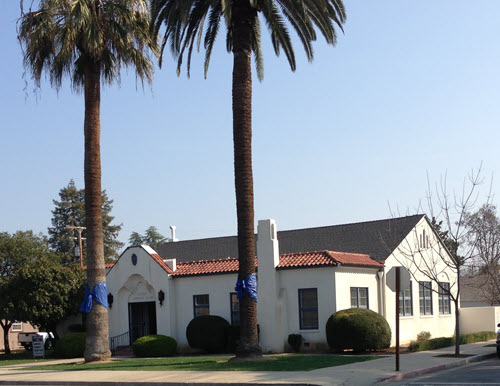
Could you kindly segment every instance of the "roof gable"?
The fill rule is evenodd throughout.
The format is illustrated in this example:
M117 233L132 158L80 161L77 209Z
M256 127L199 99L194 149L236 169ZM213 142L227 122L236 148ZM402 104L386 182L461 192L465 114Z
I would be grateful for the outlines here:
M144 250L160 267L163 270L168 274L172 274L173 272L171 268L166 264L162 258L157 252L147 245L138 245L136 246L131 246L125 249L125 250L120 256L117 262L122 258L129 249L138 248L140 248ZM106 268L110 268L110 271L114 266L117 263L113 264L106 264Z

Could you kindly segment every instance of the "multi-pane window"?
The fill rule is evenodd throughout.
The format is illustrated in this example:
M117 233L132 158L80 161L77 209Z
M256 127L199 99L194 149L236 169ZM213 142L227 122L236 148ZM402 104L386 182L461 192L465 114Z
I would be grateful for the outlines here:
M239 300L237 297L237 293L230 293L230 300L231 320L231 324L239 324L240 322L240 305Z
M317 288L310 288L306 289L298 289L299 303L299 313L300 329L318 329L318 305Z
M422 315L430 315L433 313L432 304L432 292L431 281L425 282L419 282L419 292L420 314Z
M411 316L413 315L413 311L412 290L412 282L410 282L410 284L409 288L405 289L404 291L400 291L399 296L399 314L402 316Z
M202 295L193 295L193 301L194 317L196 317L202 315L208 315L210 314L209 307L209 296L208 294L204 294Z
M23 323L21 322L16 322L12 324L11 329L12 332L19 332L23 331Z
M451 313L450 308L450 283L448 282L440 282L439 285L438 295L439 303L439 313L442 314L449 314Z
M351 287L350 289L351 297L351 307L354 308L369 308L368 299L368 288L355 287Z

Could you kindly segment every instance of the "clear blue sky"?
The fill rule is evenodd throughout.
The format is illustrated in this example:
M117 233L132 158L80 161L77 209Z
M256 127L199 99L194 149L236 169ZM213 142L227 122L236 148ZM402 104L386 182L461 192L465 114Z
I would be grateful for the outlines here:
M265 80L260 84L255 78L253 111L255 206L256 219L275 218L281 230L369 220L390 217L389 204L404 214L413 213L426 192L427 171L434 182L447 171L449 187L459 188L466 173L482 161L487 178L500 169L500 2L496 0L473 2L460 0L390 1L346 1L348 20L337 46L333 48L320 41L315 46L315 63L308 64L296 39L298 70L292 74L284 57L276 58L264 34ZM124 73L121 86L107 87L102 94L102 148L103 186L114 201L113 216L124 226L119 238L125 242L132 231L142 232L151 224L169 236L169 225L176 224L179 239L187 239L236 234L236 223L232 155L231 86L232 58L225 50L224 33L220 35L207 80L203 79L202 54L195 56L190 78L175 75L175 65L169 57L163 69L157 69L152 90L136 84L134 72ZM46 233L51 218L52 200L58 198L58 191L72 179L83 188L83 96L71 92L68 81L58 93L45 81L38 95L33 94L34 83L23 79L22 54L16 38L16 21L20 13L18 0L5 1L0 16L1 69L0 118L0 231L27 230ZM493 194L499 190L494 182Z

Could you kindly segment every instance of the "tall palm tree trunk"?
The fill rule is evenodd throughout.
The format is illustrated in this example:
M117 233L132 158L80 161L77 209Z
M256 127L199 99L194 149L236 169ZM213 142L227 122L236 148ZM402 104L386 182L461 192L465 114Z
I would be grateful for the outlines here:
M100 140L100 63L90 63L85 70L85 83L84 87L85 107L84 129L85 145L84 175L85 183L85 212L87 232L87 282L91 292L97 283L106 282L105 269L102 218ZM86 362L109 360L111 355L109 347L108 310L93 300L92 308L88 315L86 323L86 339L85 358Z
M256 12L250 5L249 0L235 0L233 4L232 15L233 47L233 79L232 90L234 161L235 184L238 230L239 277L242 281L255 271L254 203L252 164L252 86L251 63L251 31ZM240 343L236 353L237 357L248 357L262 355L258 343L257 320L257 303L243 290L243 296L240 302L240 326L241 330Z

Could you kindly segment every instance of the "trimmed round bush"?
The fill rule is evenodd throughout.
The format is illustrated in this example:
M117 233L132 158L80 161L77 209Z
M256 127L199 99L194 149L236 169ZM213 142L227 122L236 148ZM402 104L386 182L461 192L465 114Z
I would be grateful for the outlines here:
M85 348L85 342L86 334L83 332L75 332L73 333L69 333L62 338L58 341L55 347L55 355L62 358L74 358L83 357Z
M147 335L149 336L144 336L136 340L132 345L132 349L135 356L140 357L164 357L173 355L176 351L177 343L175 339L171 337L163 335Z
M194 318L188 325L186 331L186 335L189 345L193 348L203 349L210 353L216 353L223 352L226 347L227 337L226 330L230 324L223 318L215 315L203 315Z
M391 331L389 326L384 317L377 313L368 309L356 308L349 309L338 311L329 318L326 325L326 333L328 345L335 350L351 349L355 351L377 350L389 348L391 339Z

